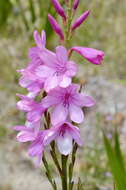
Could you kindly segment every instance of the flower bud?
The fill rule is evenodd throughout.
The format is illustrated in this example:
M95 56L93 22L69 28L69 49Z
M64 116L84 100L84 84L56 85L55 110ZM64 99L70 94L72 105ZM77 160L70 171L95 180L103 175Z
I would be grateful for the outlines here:
M80 0L74 0L73 9L76 10L79 4Z
M59 2L58 0L52 0L52 2L54 6L57 13L66 20L66 16L65 12L63 8Z
M48 13L48 18L51 25L54 31L59 35L62 40L64 40L64 35L62 31L62 30L57 22L54 18L55 17L53 17L49 14Z
M72 52L73 51L77 52L79 54L85 58L87 60L92 63L96 65L100 65L103 60L104 56L104 52L103 51L91 48L77 46L72 48L71 48L69 52L70 55Z
M87 11L85 12L76 20L75 21L72 26L71 29L74 30L78 27L85 21L88 16L90 12L91 11Z

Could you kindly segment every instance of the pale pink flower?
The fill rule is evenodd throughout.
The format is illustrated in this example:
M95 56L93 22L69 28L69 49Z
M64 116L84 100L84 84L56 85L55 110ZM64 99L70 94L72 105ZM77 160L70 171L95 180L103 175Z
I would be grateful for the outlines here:
M64 122L66 123L61 123L50 129L50 134L49 132L46 138L45 136L45 140L52 136L53 136L53 140L55 140L57 144L59 152L64 155L67 155L71 153L73 146L73 139L80 147L82 144L81 138L80 136L80 132L79 128L75 126L68 122Z
M25 124L26 125L18 125L12 128L15 129L13 130L20 131L17 136L17 140L20 142L24 142L33 141L35 140L38 134L40 127L40 122L32 123L27 121Z
M81 123L84 119L84 115L82 110L81 107L89 107L93 106L95 102L94 102L93 98L82 93L78 93L78 90L79 86L74 84L72 84L68 87L64 88L58 87L50 91L46 97L42 100L42 103L43 107L48 108L51 106L55 107L51 115L51 121L53 125L57 124L66 120L69 115L70 117L70 119L75 122L77 123Z
M104 56L104 52L103 51L91 48L76 46L78 47L75 47L71 48L70 53L73 51L76 51L78 53L90 62L97 65L100 65L103 60Z
M66 49L62 46L58 46L56 49L56 55L50 57L50 55L46 56L43 56L42 59L44 63L44 65L41 65L36 68L36 74L40 80L45 80L44 85L44 89L48 92L52 89L58 86L63 87L65 88L71 84L71 78L75 75L77 71L77 67L75 63L73 61L69 61L68 58L68 54Z
M31 157L37 157L38 159L38 164L40 163L42 159L43 153L47 145L49 145L52 141L56 141L58 148L61 154L66 155L70 154L72 150L73 144L73 139L80 147L82 144L82 142L80 136L80 129L68 122L64 122L66 123L61 123L58 125L54 126L47 130L39 131L38 133L34 133L34 130L25 126L16 126L14 129L18 131L20 131L17 136L17 140L20 142L26 142L31 141L32 143L29 148L28 152Z
M45 107L44 109L41 102L40 103L36 102L32 99L26 96L19 94L16 95L18 96L22 99L21 100L17 102L17 107L18 109L23 111L26 112L27 112L27 117L28 121L32 122L36 122L40 120L42 116L45 111Z

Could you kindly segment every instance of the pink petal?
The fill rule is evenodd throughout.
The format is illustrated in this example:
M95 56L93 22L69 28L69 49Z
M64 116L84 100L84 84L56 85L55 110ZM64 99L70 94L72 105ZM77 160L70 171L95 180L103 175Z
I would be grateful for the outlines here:
M56 106L52 114L51 115L51 121L53 125L55 125L66 120L68 113L68 111L66 107L65 107L61 104L60 104Z
M44 30L42 30L41 34L42 46L44 49L46 45L46 34Z
M72 140L73 140L70 134L66 132L62 137L61 135L56 139L58 148L60 153L64 155L67 155L71 153L72 149Z
M77 123L82 123L84 119L84 115L82 109L79 107L73 104L71 104L69 108L70 114L70 116L71 120Z
M58 84L59 80L57 76L53 76L51 77L50 77L45 81L44 88L46 91L47 92L48 92L58 86Z
M33 132L24 131L20 131L22 132L19 132L17 136L17 140L20 142L24 142L33 141L35 138L35 136Z
M67 64L67 70L65 74L65 75L70 76L75 76L77 72L78 69L76 63L75 63L72 61L68 61Z
M34 33L34 39L36 43L39 48L42 48L42 43L41 38L37 30L35 30Z
M68 87L71 83L71 78L66 76L63 76L63 78L59 85L59 86L64 88Z
M92 107L95 103L94 99L92 97L81 93L81 94L76 95L74 101L74 102L77 106L84 107L82 106L88 107Z
M37 67L35 71L35 73L38 77L42 78L46 78L52 76L54 74L55 70L51 68L44 65L41 65Z
M55 65L56 61L56 54L53 53L53 52L46 49L42 51L41 51L39 55L41 60L43 63L44 64L47 66L52 67L52 69Z
M45 147L46 146L49 145L54 139L55 141L55 137L56 138L58 134L56 130L52 129L48 130L48 131L45 136L44 139L43 143Z
M82 145L82 141L80 135L80 129L78 127L71 125L71 130L70 131L71 135L77 144L81 146Z
M36 142L32 144L29 148L28 152L31 157L37 156L41 155L44 149L43 144L39 142Z
M49 95L45 97L42 101L42 106L45 108L49 108L50 106L58 104L59 102L58 98L54 96L49 96Z
M27 78L23 76L19 79L19 83L22 87L27 88L27 86L31 84L32 81Z
M62 65L62 63L65 64L67 63L68 57L67 51L65 47L61 46L57 46L59 47L56 47L56 55L58 60Z

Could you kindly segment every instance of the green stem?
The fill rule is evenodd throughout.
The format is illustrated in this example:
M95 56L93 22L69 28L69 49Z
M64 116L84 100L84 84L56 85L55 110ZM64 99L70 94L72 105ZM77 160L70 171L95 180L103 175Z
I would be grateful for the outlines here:
M76 156L76 154L78 146L75 142L74 144L72 154L72 158L71 162L69 166L69 190L72 190L73 188L74 182L72 181L73 175L73 170L75 162Z
M49 181L53 188L53 190L57 190L57 186L56 185L55 180L53 180L53 177L52 177L50 169L47 161L44 154L43 153L43 158L42 159L44 166L46 170L46 175Z
M50 151L52 158L54 162L61 177L62 177L62 171L58 160L57 157L55 150L55 142L52 142L51 145L51 149L53 150Z
M62 164L62 190L68 190L68 189L67 186L68 188L67 179L67 164L68 156L63 155L61 156Z
M69 0L67 11L67 25L65 31L65 45L68 46L69 45L70 35L71 37L70 33L71 35L71 30L70 29L73 18L73 7L72 9L73 4L73 0Z

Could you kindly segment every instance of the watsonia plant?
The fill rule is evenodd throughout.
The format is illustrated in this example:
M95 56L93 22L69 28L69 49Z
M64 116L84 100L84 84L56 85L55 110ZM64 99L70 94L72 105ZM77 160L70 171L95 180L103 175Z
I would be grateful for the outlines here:
M65 5L66 9L64 9L58 0L52 0L52 4L55 8L56 12L62 19L63 27L60 26L55 18L49 13L48 16L49 21L54 31L59 37L59 44L54 52L46 48L46 34L43 30L40 36L38 31L34 31L34 39L36 43L35 47L30 48L29 53L29 63L27 67L18 71L22 75L18 83L23 87L27 89L28 95L16 94L21 99L17 104L18 109L26 113L26 122L22 125L15 126L14 129L18 131L17 140L21 142L31 142L28 152L31 157L37 158L36 166L39 166L42 160L45 167L47 177L54 190L59 189L53 176L49 166L48 160L45 154L45 150L47 146L50 146L50 154L59 174L61 181L62 190L73 190L74 184L73 173L77 150L79 146L82 146L82 142L80 132L78 125L84 121L83 107L92 107L95 103L93 98L85 93L81 93L81 85L73 83L73 77L75 77L78 69L77 64L71 60L71 55L73 51L79 54L91 63L96 65L100 65L104 56L104 52L87 47L79 46L70 47L70 42L76 29L86 20L90 13L90 11L85 12L77 19L73 20L79 4L79 1L74 0L66 0ZM81 181L79 179L78 190L82 189ZM60 156L62 160L58 160Z

